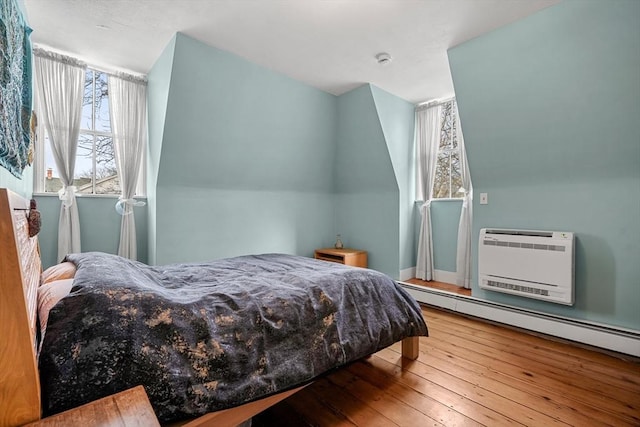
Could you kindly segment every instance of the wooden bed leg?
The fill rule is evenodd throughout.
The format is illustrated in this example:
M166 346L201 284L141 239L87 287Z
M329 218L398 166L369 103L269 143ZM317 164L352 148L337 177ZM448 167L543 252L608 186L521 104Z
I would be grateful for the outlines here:
M409 337L402 340L402 356L411 360L417 360L419 353L419 339L418 335L413 337Z

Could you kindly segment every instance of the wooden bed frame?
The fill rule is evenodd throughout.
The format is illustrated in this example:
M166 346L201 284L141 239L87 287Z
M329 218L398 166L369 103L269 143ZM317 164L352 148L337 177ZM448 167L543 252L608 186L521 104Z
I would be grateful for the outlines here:
M28 223L26 218L29 206L29 201L6 189L0 188L0 427L21 425L41 419L40 383L36 355L37 292L42 269L37 237L29 238L28 233ZM300 387L236 407L207 414L197 419L179 425L191 427L212 425L221 426L230 426L237 425L304 388ZM411 337L402 340L402 356L414 360L418 358L418 337Z

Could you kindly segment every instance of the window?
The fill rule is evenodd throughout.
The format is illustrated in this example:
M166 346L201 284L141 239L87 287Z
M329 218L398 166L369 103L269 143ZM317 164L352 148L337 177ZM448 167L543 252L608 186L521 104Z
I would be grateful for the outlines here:
M442 104L440 134L440 138L438 150L435 180L433 190L433 198L462 198L464 194L462 183L460 159L460 148L458 144L457 127L457 107L455 99Z
M87 68L85 74L82 115L74 173L74 183L78 194L98 194L119 195L121 191L116 165L110 116L108 78L108 74L98 70ZM42 172L35 175L35 192L58 192L62 187L49 140L43 125L38 128L39 140L43 140L45 144L39 149L45 154L39 164L42 168ZM145 182L144 177L144 156L138 182L137 195L144 195Z
M78 193L85 194L120 194L120 187L115 162L109 112L108 74L88 68L85 74L81 128L79 136L74 173L74 184ZM44 164L45 172L43 190L47 192L57 192L62 186L52 152L51 146L45 131L44 140Z

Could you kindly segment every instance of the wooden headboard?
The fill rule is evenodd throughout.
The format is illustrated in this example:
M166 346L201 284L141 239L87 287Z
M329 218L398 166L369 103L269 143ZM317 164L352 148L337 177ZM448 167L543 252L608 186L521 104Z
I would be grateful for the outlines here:
M29 201L6 189L0 187L0 427L21 425L41 418L40 387L36 352L37 290L40 282L41 266L37 237L29 238L27 217Z

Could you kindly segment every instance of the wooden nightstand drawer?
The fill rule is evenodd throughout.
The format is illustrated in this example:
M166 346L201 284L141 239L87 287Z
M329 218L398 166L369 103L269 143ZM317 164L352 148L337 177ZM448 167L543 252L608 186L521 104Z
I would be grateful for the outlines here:
M346 265L367 268L367 252L365 251L353 249L345 249L323 248L315 250L314 254L314 258L327 261L339 263Z
M97 400L81 406L26 425L28 426L47 427L109 427L113 426L124 427L151 427L160 426L143 387L138 386L119 393Z

